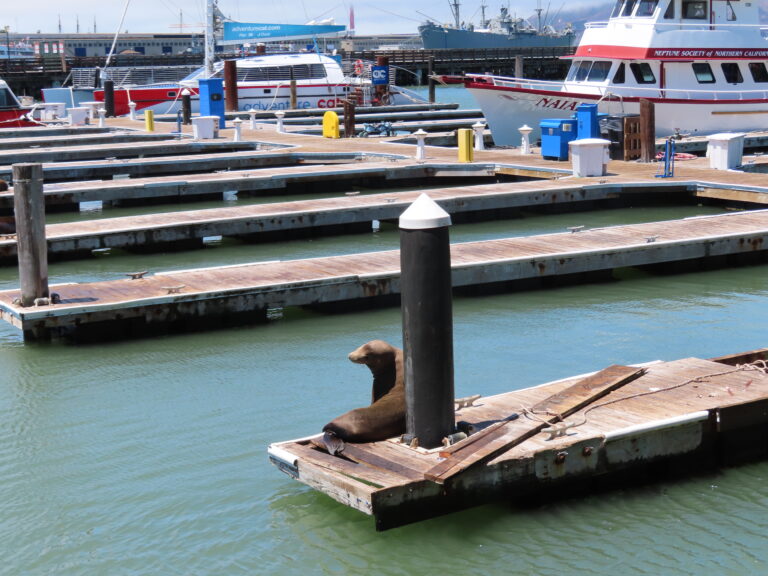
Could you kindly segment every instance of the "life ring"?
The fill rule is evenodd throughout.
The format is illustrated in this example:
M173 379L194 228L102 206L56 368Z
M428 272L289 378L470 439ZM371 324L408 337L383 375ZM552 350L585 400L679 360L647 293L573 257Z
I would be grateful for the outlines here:
M359 59L354 62L354 74L358 76L362 75L364 68L364 64L362 60Z

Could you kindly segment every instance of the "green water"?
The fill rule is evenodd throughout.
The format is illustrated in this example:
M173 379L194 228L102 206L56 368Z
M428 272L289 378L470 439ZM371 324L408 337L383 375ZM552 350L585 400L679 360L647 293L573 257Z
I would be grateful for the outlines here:
M393 308L360 313L330 315L296 310L268 325L134 341L83 346L67 344L24 344L18 331L2 323L0 333L0 575L146 575L357 574L405 575L470 574L740 575L765 573L768 565L768 464L749 465L683 481L622 490L517 511L503 502L376 534L372 519L339 504L280 473L267 461L267 444L317 432L329 419L369 400L370 374L345 358L348 352L369 339L380 338L401 344L400 310ZM661 277L638 273L616 282L454 300L456 393L489 395L622 363L732 353L764 346L768 314L767 266ZM85 261L51 264L51 282L118 278L126 271L175 269L269 259L291 258L396 248L397 233L388 230L362 235L258 245L229 242L194 252L148 255L119 254ZM714 209L663 207L553 215L453 227L453 242L558 231L574 225L599 226L712 213ZM16 270L1 268L0 289L17 285Z

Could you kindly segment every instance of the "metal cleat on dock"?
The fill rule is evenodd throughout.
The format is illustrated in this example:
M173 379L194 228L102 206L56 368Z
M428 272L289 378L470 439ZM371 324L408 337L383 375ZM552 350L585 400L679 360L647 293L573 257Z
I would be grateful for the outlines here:
M453 400L456 406L455 405L455 410L457 411L463 408L474 406L473 405L474 402L482 396L478 394Z
M185 285L180 285L176 286L167 286L163 287L167 292L167 294L176 294L180 293L183 288L185 288Z
M542 433L546 433L550 435L546 440L552 440L556 438L568 435L567 431L576 425L574 423L562 422L546 428L542 429Z
M582 225L580 226L575 226L566 228L572 233L576 233L583 230L586 227Z
M656 241L659 237L659 235L655 235L651 236L647 236L645 237L646 243L652 243Z
M146 271L137 272L127 273L126 274L131 280L142 279L144 276L148 271L144 270Z

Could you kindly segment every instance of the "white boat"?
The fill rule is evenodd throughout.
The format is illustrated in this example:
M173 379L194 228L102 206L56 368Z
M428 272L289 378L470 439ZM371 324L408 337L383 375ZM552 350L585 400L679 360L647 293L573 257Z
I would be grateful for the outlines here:
M24 59L35 58L38 56L36 53L33 45L23 41L19 41L15 43L7 43L0 44L0 60L11 59Z
M426 102L418 94L391 84L386 98L377 97L370 78L371 66L361 61L351 64L349 73L345 74L339 61L332 57L315 53L303 53L287 54L280 53L260 55L237 59L236 63L238 83L238 110L285 110L290 108L291 79L296 80L297 108L335 108L342 105L342 100L359 89L362 93L364 100L360 105L381 104L399 105ZM137 111L152 110L157 114L172 114L181 109L183 89L190 90L193 114L199 111L198 80L209 77L204 66L177 83L167 83L127 86L116 85L114 92L115 115L129 114L129 102L135 102ZM223 78L224 61L214 63L213 78ZM97 101L104 101L103 90L96 90L93 97Z
M598 104L599 113L639 113L639 100L648 99L655 104L656 135L660 137L680 132L704 134L716 132L768 129L768 42L759 23L759 3L736 0L618 0L608 21L587 24L565 81L554 82L480 74L467 74L465 84L481 107L497 145L515 145L522 141L518 129L524 122L537 130L542 119L569 117L581 103Z

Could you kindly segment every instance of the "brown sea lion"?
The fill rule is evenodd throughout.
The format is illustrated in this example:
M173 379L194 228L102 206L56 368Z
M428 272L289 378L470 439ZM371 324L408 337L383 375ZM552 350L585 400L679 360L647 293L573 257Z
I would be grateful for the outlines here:
M14 234L16 233L15 216L8 216L6 217L0 217L0 235Z
M330 454L343 451L343 441L356 442L370 442L382 440L403 434L405 430L405 394L402 350L380 340L373 340L363 345L348 355L352 362L367 365L373 374L372 404L366 407L354 409L338 417L323 427L324 436L323 441Z
M0 192L7 191L9 188L8 184L5 180L1 179L0 180Z

